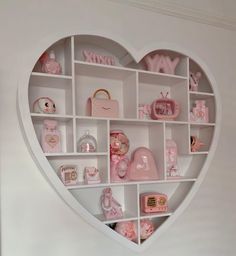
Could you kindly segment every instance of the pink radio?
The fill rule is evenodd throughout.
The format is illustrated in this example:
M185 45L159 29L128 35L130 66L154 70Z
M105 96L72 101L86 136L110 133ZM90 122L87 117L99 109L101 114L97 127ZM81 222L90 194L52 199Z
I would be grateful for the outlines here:
M168 210L167 201L167 195L159 193L155 193L155 192L153 193L144 193L140 195L141 210L145 213L166 212Z

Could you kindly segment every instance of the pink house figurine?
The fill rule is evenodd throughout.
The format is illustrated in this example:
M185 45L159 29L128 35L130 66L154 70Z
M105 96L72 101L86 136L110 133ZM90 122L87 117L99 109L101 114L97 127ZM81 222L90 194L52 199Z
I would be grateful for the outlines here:
M113 198L111 188L105 188L101 197L101 207L104 215L107 221L108 220L121 218L123 217L123 213L121 205Z
M77 183L77 179L78 175L77 174L77 170L76 166L72 165L64 165L59 168L59 172L58 174L64 185L76 185Z
M61 152L61 140L60 133L57 127L58 123L56 120L44 120L43 124L43 128L41 136L41 144L42 148L45 153L56 153Z
M190 121L196 122L199 123L208 123L209 121L209 114L208 107L205 106L205 100L196 100L195 103L195 107L193 107L192 112L190 114Z

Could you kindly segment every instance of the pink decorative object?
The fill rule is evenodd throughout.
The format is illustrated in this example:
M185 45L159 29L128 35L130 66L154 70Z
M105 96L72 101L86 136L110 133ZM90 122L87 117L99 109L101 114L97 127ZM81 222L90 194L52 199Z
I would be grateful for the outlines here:
M205 100L196 100L195 103L196 106L195 106L190 114L190 121L196 122L199 123L208 123L209 121L208 107L205 106Z
M42 148L45 153L56 153L61 152L60 133L57 128L57 124L58 124L56 120L44 120L43 125L44 123L43 127L41 139L41 144Z
M149 237L153 234L154 230L154 225L152 221L148 219L142 219L140 222L140 238L143 240L147 239Z
M105 188L101 197L101 205L103 213L107 221L108 220L122 218L123 216L122 208L120 204L113 198L111 188Z
M78 142L78 151L84 153L96 152L97 148L97 142L94 136L90 135L90 134L89 130L86 130L84 135L81 137L80 138Z
M99 89L95 91L92 97L90 97L87 101L87 114L91 116L100 117L108 117L117 118L119 115L119 104L117 100L112 100L109 92L105 89ZM96 98L96 95L101 92L105 94L107 98L106 99L102 98Z
M101 183L101 179L100 177L99 170L97 168L93 167L85 167L85 171L84 175L86 185L87 184L94 184Z
M196 136L192 136L190 137L191 141L191 152L195 152L199 151L200 148L205 145L204 143L199 140Z
M115 231L117 232L131 241L135 241L137 238L137 230L136 225L134 221L122 221L124 222L119 222L116 224Z
M162 98L160 99L154 100L151 105L151 118L155 120L159 119L166 120L173 120L178 117L178 116L180 112L180 107L178 102L172 99L167 98L168 92L167 93L165 97L161 91Z
M140 199L141 207L142 212L146 213L161 212L165 212L168 210L167 201L167 195L159 193L155 193L144 193L140 195Z
M167 173L167 177L178 177L180 176L178 171L177 160L177 145L174 140L168 139L166 141L166 163Z
M41 97L37 99L36 99L33 104L33 112L37 113L52 114L56 112L56 107L54 101L48 97Z
M200 72L198 72L195 74L192 72L190 72L189 83L189 87L190 91L198 91L198 87L201 76L202 76Z
M139 119L150 119L151 109L151 108L150 104L139 104L139 110L138 108L139 112Z
M128 180L128 176L127 174L129 162L128 156L127 158L126 154L129 149L129 141L127 137L122 130L112 130L110 133L110 157L111 161L110 165L111 181L114 182L123 182Z
M44 53L40 58L40 62L42 66L42 72L52 74L61 74L62 72L62 70L60 65L56 60L55 54L53 50L51 50L48 56L48 53Z
M134 152L132 156L132 159L128 169L129 180L140 180L142 181L145 180L155 180L159 178L159 177L154 157L152 153L148 148L144 147L138 147Z
M64 185L76 185L77 183L77 177L78 177L77 173L76 166L72 165L66 166L68 165L64 165L59 168L59 176L62 181Z
M91 51L85 50L83 52L84 57L86 62L96 63L98 64L111 65L115 65L115 61L113 56L103 56L95 53Z
M166 56L158 54L153 55L149 54L144 59L145 62L147 67L147 70L154 72L161 72L174 75L176 67L180 60L177 56L173 61L169 56Z

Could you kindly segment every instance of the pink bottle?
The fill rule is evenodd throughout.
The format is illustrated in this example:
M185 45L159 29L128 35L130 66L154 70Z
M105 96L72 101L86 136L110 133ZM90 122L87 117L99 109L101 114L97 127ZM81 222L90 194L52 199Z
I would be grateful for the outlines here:
M177 145L174 140L168 139L166 141L166 161L167 177L177 177L181 176L179 174L177 163Z
M196 106L195 106L190 114L190 120L195 122L204 123L208 123L209 121L208 107L205 106L205 100L196 100L195 103Z
M49 54L49 57L46 53L44 57L45 58L41 58L42 68L42 72L52 74L61 74L62 72L61 66L60 65L56 60L55 54L53 50L51 50Z
M44 124L41 137L41 144L42 148L45 153L56 153L61 152L61 142L60 133L58 129L57 128L57 121L55 120L50 120L46 119L48 120L44 120L43 124Z

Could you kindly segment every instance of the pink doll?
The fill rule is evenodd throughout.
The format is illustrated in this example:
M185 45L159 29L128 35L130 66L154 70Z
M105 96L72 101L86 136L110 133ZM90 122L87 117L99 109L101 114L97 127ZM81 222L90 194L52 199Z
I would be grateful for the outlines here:
M134 221L122 221L124 222L119 222L116 224L115 231L117 232L128 239L132 241L136 240L137 238L137 230L136 225Z
M129 149L129 141L127 137L122 130L114 130L110 132L110 157L111 161L110 165L111 177L111 181L114 182L120 182L127 181L127 173L129 161L128 157L126 155Z

